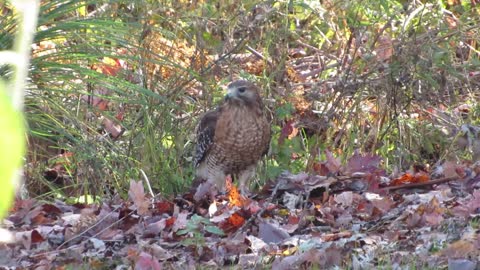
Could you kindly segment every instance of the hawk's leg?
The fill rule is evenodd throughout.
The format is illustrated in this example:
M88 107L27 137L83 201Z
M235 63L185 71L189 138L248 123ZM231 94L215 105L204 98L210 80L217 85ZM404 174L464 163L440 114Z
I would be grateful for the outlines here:
M254 165L251 165L244 170L238 174L238 178L239 188L243 196L244 195L248 195L249 191L249 180L254 177L256 166L256 164L252 164Z

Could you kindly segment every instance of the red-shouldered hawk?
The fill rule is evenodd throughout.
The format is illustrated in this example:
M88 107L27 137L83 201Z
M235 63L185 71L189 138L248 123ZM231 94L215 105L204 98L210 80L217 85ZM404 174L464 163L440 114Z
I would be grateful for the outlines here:
M237 176L241 192L245 192L247 181L253 177L257 163L268 151L271 134L271 127L265 115L263 102L258 92L258 88L251 82L243 80L237 80L228 85L228 92L223 103L217 109L207 112L201 120L197 132L197 142L194 162L197 177L204 179L216 186L217 190L223 191L226 175Z

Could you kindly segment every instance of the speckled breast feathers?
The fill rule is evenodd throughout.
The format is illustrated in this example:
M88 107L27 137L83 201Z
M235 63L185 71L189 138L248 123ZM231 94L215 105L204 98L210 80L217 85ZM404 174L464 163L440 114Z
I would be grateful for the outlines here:
M241 80L233 82L228 87L229 91L223 104L218 108L205 114L200 123L197 132L197 144L194 162L197 169L197 176L212 182L222 189L226 175L231 174L240 177L240 185L245 185L246 178L253 176L255 165L268 150L271 133L270 124L265 116L263 103L259 95L257 87L250 82Z

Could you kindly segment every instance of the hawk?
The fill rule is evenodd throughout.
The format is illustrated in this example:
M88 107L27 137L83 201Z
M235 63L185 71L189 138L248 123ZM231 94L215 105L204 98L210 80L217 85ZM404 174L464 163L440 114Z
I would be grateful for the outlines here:
M251 82L244 80L238 80L228 84L228 92L223 103L217 109L207 112L201 120L197 130L197 141L194 162L196 169L196 176L215 186L217 190L224 191L224 184L227 175L235 176L239 183L240 190L244 193L248 180L253 177L257 163L268 151L271 134L270 124L265 115L263 102L259 94L259 89Z

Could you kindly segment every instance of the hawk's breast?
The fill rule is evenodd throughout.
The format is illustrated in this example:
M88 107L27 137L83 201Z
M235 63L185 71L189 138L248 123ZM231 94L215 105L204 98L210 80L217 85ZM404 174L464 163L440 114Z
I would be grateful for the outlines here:
M233 173L237 173L245 169L249 166L256 163L268 149L270 137L270 127L268 121L264 116L243 106L237 106L223 111L217 122L214 140L207 164L216 166L220 165L222 170L227 174Z

